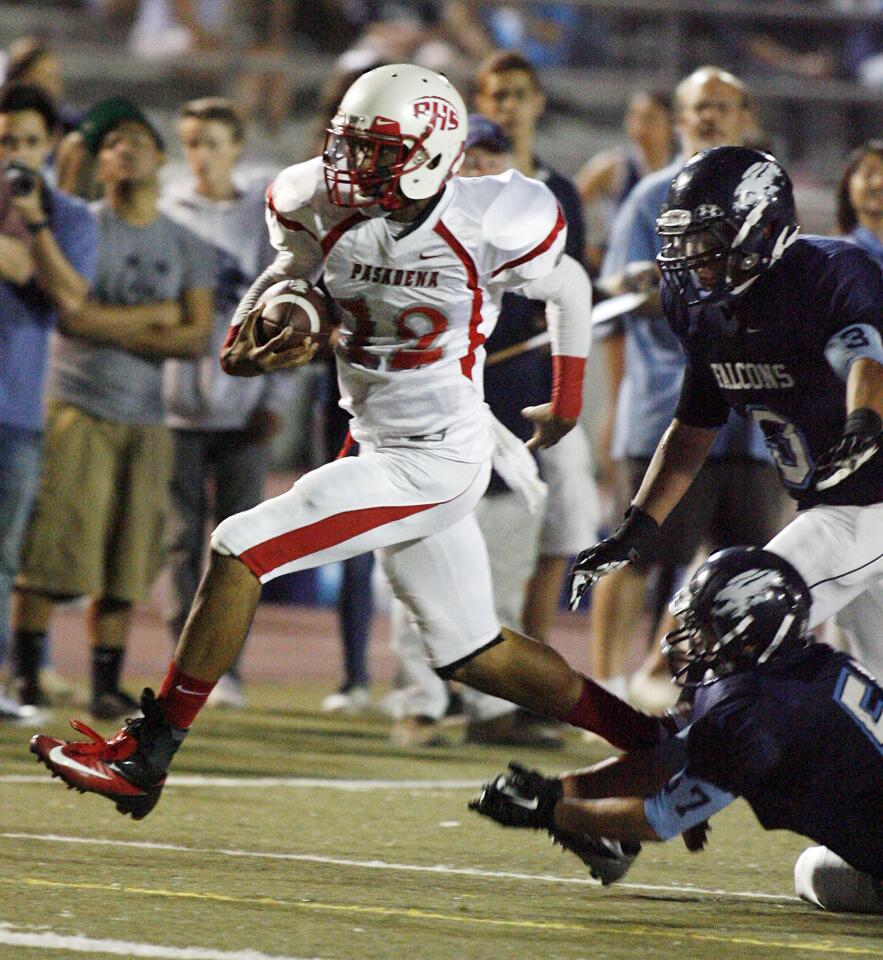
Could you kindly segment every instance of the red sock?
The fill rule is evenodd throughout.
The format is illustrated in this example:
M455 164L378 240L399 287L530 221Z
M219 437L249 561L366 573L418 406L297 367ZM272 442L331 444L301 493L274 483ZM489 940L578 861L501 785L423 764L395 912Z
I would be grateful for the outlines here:
M217 681L207 681L194 678L179 670L173 660L160 689L157 699L171 725L181 729L189 728L199 711L205 704L207 698Z
M588 678L583 678L584 686L579 699L571 712L561 719L575 726L597 733L617 748L628 750L653 746L660 742L662 729L659 719L638 711Z

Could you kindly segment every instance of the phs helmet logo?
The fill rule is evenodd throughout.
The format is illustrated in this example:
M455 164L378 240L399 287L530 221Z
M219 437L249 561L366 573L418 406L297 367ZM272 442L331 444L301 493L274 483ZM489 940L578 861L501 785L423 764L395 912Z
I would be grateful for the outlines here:
M434 128L441 130L457 130L461 123L456 109L450 102L440 97L432 96L419 99L413 103L413 110L415 118L424 117L429 120Z
M734 193L734 207L738 210L748 210L763 201L773 200L778 195L782 174L780 167L774 161L759 161L749 166L743 174L740 182L737 186Z

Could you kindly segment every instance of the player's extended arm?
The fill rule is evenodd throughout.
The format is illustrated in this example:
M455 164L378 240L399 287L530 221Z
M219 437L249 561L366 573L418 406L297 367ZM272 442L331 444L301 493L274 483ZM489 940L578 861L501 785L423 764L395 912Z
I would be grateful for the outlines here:
M519 292L531 299L542 300L552 307L547 312L552 351L553 375L552 395L549 403L523 409L522 414L534 423L534 433L527 445L530 449L551 447L575 426L581 410L585 364L591 344L591 318L592 296L591 283L583 267L565 253L550 273L525 285Z
M681 423L676 417L665 432L654 454L634 501L633 505L651 517L657 524L661 524L687 491L701 468L717 434L717 430L691 426Z
M644 796L657 794L669 781L683 754L683 740L678 740L673 746L636 751L605 761L587 769L550 778L510 762L509 770L485 784L479 797L469 803L471 809L505 826L549 830L555 833L577 837L586 836L626 841L656 840L661 839L645 815Z
M685 425L675 418L661 439L638 491L624 521L612 536L580 553L571 572L571 606L575 609L588 587L603 576L630 562L635 562L652 554L657 542L659 527L689 488L699 471L714 441L717 430Z

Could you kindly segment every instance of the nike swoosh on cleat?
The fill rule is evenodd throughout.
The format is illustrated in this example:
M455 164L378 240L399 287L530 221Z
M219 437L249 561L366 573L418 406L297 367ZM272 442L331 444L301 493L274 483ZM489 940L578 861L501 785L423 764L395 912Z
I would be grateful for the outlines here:
M59 745L51 749L48 754L48 760L58 766L65 767L77 772L109 781L111 777L92 768L82 764L65 754L63 745Z
M197 691L188 689L180 685L176 685L176 689L182 693L194 696L200 696L205 697L209 694L206 692Z

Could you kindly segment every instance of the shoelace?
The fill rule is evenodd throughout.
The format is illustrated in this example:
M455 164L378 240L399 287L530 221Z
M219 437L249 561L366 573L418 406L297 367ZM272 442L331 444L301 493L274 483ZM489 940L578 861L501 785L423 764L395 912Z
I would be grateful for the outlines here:
M76 730L90 739L88 741L78 742L70 742L67 748L77 755L93 757L105 761L111 762L125 759L132 755L139 745L138 739L130 732L138 721L134 720L128 720L123 728L112 738L108 740L80 720L70 719L70 725Z

